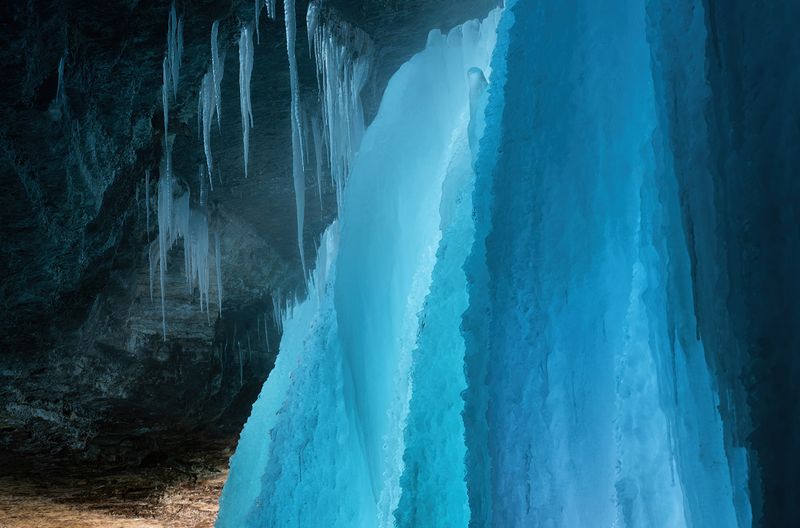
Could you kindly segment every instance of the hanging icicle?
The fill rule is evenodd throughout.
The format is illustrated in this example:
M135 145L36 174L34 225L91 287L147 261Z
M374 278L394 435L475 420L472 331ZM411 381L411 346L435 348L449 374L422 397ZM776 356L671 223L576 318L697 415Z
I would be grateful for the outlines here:
M250 129L253 125L253 119L250 90L250 86L253 69L253 48L252 33L250 29L246 26L242 28L239 41L239 73L240 103L242 124L243 140L244 162L244 169L245 179L248 175L249 149L249 143Z

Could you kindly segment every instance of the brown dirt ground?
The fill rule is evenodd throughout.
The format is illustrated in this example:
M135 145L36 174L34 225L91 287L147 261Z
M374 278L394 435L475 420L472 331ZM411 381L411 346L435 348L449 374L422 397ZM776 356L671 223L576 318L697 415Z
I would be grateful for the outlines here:
M227 460L230 450L217 450L210 454L198 455L187 461L170 460L153 467L98 472L93 474L85 468L32 470L29 466L24 473L18 468L7 471L0 464L0 528L212 528L217 515L219 495L227 475Z

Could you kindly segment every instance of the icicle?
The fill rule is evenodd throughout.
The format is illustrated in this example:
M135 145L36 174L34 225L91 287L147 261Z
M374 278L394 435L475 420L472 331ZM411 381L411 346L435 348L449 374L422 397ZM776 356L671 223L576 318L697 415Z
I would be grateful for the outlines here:
M201 313L204 306L207 312L209 305L209 268L208 264L209 248L208 225L207 217L202 211L188 209L188 231L184 238L184 248L188 265L187 276L191 284L197 284L199 292Z
M54 103L55 103L53 112L60 118L66 108L66 97L64 85L65 56L62 56L59 61L58 70L58 80L56 96Z
M324 139L327 145L331 180L337 192L337 204L341 207L342 190L354 156L358 149L364 132L364 120L360 94L368 78L373 47L369 38L364 32L341 21L334 23L323 21L315 11L320 8L309 6L309 16L315 20L307 20L308 27L314 30L313 45L317 74L321 95Z
M259 28L260 24L260 14L262 7L261 0L255 0L255 17L254 22L255 30L257 38L257 42L260 46L260 32Z
M323 168L323 140L321 127L319 119L315 115L312 120L311 124L315 155L315 172L318 194L320 203L320 207L322 210L322 183L321 185Z
M208 193L205 174L204 173L204 166L202 163L198 165L198 185L200 190L199 199L199 203L202 209L207 206L207 193Z
M311 131L312 127L310 124L311 118L308 112L303 108L301 108L300 121L301 125L300 129L301 133L301 142L302 166L304 174L306 169L310 164L311 156L310 148L306 147L310 144L309 137L312 133Z
M172 186L171 163L170 159L172 143L170 138L166 138L165 156L161 164L161 173L158 188L158 219L159 275L161 302L163 339L166 340L165 284L165 276L167 265L167 252L171 244L170 238L172 231Z
M273 20L277 19L276 18L276 0L265 0L265 5L266 3L268 17Z
M202 80L199 98L202 103L201 119L204 148L208 171L210 187L213 192L212 168L213 164L210 141L211 125L213 119L214 109L214 98L213 94L214 90L213 76L212 72L207 72Z
M197 116L197 137L199 141L202 137L203 131L203 111L204 93L203 89L204 83L202 78L200 82L200 87L198 93Z
M179 237L188 238L189 230L190 204L190 197L188 192L184 192L181 196L173 200L172 207L172 228L169 239L170 247L176 242ZM191 294L192 290L192 284L190 276L190 260L188 244L185 244L184 259L184 269L188 292Z
M191 209L190 191L183 192L178 198L174 198L174 178L171 159L174 136L168 136L164 159L161 164L161 177L158 184L158 254L163 336L166 340L166 314L165 303L167 260L168 252L179 238L183 238L184 248L184 268L188 291L192 293L196 284L199 294L201 311L209 312L209 258L210 252L208 226L208 219L204 211ZM153 257L151 249L150 256L151 296L152 297ZM202 181L202 164L199 174ZM146 176L149 188L149 172ZM201 183L201 196L203 192Z
M167 55L173 93L173 97L177 97L180 71L180 63L182 59L183 47L183 23L182 19L178 20L176 13L175 3L173 2L170 12L168 24L168 46Z
M175 95L177 98L177 90L179 82L180 72L180 64L181 64L184 46L183 35L183 20L181 16L178 21L177 32L177 46L176 61L173 65L173 81L175 89Z
M217 290L217 294L219 314L220 318L222 317L222 280L221 261L220 242L218 233L215 232L215 270Z
M239 41L239 70L240 102L243 136L244 158L244 167L245 179L248 175L249 147L249 141L250 129L253 125L253 118L250 91L250 85L253 67L253 49L252 34L247 27L243 27L241 33Z
M308 8L306 18L307 31L309 54L313 59L314 47L314 37L319 23L320 11L318 2L315 0L310 2Z
M168 119L169 115L168 96L170 83L169 80L168 57L165 56L162 63L162 102L164 126L164 134L165 146L166 148L168 133Z
M213 22L212 26L211 41L212 66L213 78L213 94L216 110L218 126L221 131L221 84L224 73L224 67L225 53L220 57L218 46L219 20Z
M305 199L305 192L304 177L302 166L301 132L299 120L299 84L295 49L296 27L296 17L294 0L284 0L285 19L288 57L290 70L291 104L292 148L292 157L293 179L296 202L297 237L302 269L305 277L306 269L303 242L303 234Z

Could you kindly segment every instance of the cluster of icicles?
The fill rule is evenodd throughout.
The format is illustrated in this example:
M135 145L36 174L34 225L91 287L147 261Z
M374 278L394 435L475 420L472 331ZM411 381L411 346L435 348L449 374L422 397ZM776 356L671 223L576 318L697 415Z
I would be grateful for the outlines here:
M296 201L297 241L303 272L307 272L304 252L305 180L306 170L313 171L321 205L323 173L328 170L339 206L346 175L365 128L360 93L368 78L373 46L365 33L341 21L324 19L318 0L309 3L306 19L309 47L316 65L319 95L317 108L305 108L301 103L296 51L296 16L294 0L284 0L284 8L291 95L292 174ZM209 223L206 209L208 192L214 190L213 177L216 173L211 148L211 133L214 120L221 133L221 88L227 51L219 45L219 20L212 22L210 39L211 57L209 68L202 78L198 92L197 117L198 137L202 139L206 164L198 168L200 192L199 207L192 207L188 189L176 197L179 192L172 166L172 144L175 136L169 134L169 104L178 94L183 46L183 19L178 17L174 2L169 13L166 50L162 70L162 97L165 145L158 186L158 238L149 244L150 298L154 297L155 270L157 264L161 303L163 337L167 332L165 297L168 252L179 239L183 239L185 274L189 292L199 291L201 311L209 312L211 245L209 241ZM250 134L254 124L250 88L254 65L254 34L260 42L259 19L264 6L270 19L276 19L276 0L255 0L255 20L241 28L238 41L240 110L242 127L244 176L248 178L249 166ZM222 315L222 277L219 233L214 232L214 269L217 309ZM150 232L150 175L146 173L147 231ZM276 313L284 313L293 303L293 299L278 302Z

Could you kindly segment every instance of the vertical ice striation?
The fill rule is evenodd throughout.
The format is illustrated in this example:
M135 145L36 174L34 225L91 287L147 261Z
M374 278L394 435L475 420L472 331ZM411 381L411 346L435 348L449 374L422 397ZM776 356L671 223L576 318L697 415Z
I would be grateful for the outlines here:
M244 166L245 178L248 174L249 146L249 141L250 129L253 125L253 119L250 90L250 85L253 68L253 43L251 30L246 26L242 28L239 41L239 74L240 102L243 136L244 158Z
M286 29L287 50L290 74L291 106L290 112L291 116L292 172L296 204L297 239L301 262L301 266L305 275L307 270L305 260L303 234L305 207L305 186L303 166L302 131L300 119L299 85L295 44L296 36L296 17L294 0L284 0L285 21Z
M347 174L364 132L364 118L360 94L368 78L372 57L372 43L364 32L342 21L334 19L323 19L319 5L316 1L309 4L307 16L307 26L309 33L310 47L313 51L321 94L324 138L326 142L332 181L337 192L337 201L341 206L341 196Z
M264 0L267 8L267 15L269 19L275 20L276 18L276 0Z
M476 242L466 268L471 275L469 308L464 320L467 341L468 403L472 410L467 425L470 502L481 526L737 526L730 462L726 457L714 383L696 332L686 240L681 229L677 187L654 140L660 134L643 5L633 0L599 3L588 1L548 8L521 1L508 6L495 61L505 80L491 85L485 132L476 166Z

